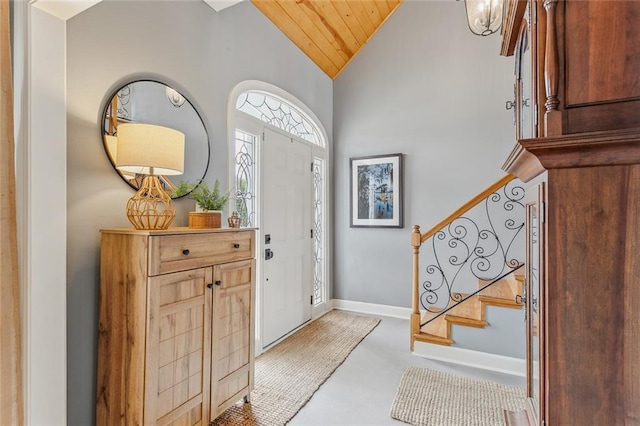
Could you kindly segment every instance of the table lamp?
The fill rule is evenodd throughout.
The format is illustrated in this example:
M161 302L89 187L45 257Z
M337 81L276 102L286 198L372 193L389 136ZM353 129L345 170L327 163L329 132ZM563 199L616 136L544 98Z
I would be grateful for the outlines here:
M175 217L175 206L170 196L162 187L158 175L179 175L183 173L184 167L184 134L176 130L156 125L137 123L126 123L118 126L117 135L116 168L125 173L137 173L145 175L139 189L128 201L126 209L127 217L136 229L152 230L157 229L167 229Z

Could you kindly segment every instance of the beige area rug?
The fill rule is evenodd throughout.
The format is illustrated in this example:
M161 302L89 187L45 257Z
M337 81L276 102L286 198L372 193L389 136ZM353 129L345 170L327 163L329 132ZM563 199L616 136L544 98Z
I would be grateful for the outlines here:
M227 410L211 424L215 425L284 425L302 408L315 392L344 361L351 352L379 323L380 319L358 316L338 311L331 311L294 334L258 357L255 364L255 388L251 395L251 404L239 403Z
M503 410L520 411L524 409L525 397L525 389L491 382L456 376L423 368L409 367L404 373L391 409L390 417L417 426L485 426L504 425Z

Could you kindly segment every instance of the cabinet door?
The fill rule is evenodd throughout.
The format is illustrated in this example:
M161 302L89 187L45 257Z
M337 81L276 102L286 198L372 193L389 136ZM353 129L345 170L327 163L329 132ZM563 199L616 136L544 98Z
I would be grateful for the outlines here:
M206 287L212 282L212 268L203 268L157 276L148 279L148 318L147 353L145 375L145 396L144 423L162 425L200 425L208 423L209 410L210 372L209 368L210 352L212 290Z
M538 103L536 95L536 85L537 74L534 67L536 55L537 41L535 35L535 25L531 23L535 21L536 11L536 7L535 3L527 2L524 17L522 21L515 49L515 61L516 89L515 99L516 119L516 137L518 140L523 139L533 138L538 136L537 125L538 127Z
M527 395L528 399L527 410L531 424L541 425L544 413L544 332L544 304L545 254L544 250L546 232L544 199L545 195L545 187L543 182L529 189L531 201L526 204L526 227L527 231L526 240L526 270L525 274L527 294L526 298L527 314Z
M637 80L640 69L640 55L638 49L640 34L638 23L640 12L640 1L559 1L554 8L553 2L544 1L550 7L547 16L547 45L551 47L547 55L547 100L550 104L547 120L547 136L574 133L636 128L640 126L640 85ZM555 94L557 107L552 106Z
M212 343L212 375L211 420L215 419L220 413L243 397L248 396L249 392L253 387L254 327L254 306L255 260L250 260L236 262L214 266L213 336Z

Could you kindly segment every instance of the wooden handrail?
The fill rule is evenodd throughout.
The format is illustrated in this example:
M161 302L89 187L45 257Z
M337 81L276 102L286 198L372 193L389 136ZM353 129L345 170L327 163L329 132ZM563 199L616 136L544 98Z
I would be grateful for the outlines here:
M508 174L477 195L455 211L430 229L421 235L420 243L422 243L435 234L440 230L451 223L462 215L485 199L494 192L516 178L514 175Z

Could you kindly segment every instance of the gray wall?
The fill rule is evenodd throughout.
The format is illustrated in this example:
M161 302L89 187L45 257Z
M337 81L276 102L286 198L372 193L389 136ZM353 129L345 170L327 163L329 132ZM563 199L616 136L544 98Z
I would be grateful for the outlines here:
M111 167L100 141L100 116L107 96L127 80L153 77L175 86L200 110L213 145L208 180L219 178L224 185L227 180L227 98L232 86L246 79L262 80L287 90L311 108L334 139L334 298L406 307L410 306L411 254L409 239L412 224L420 224L424 231L504 174L499 168L513 145L512 113L504 110L504 101L512 97L512 60L498 57L499 36L484 38L473 36L465 25L463 2L405 2L333 83L248 1L217 13L200 1L124 2L107 0L70 20L67 25L68 167L68 425L92 424L94 415L99 269L99 228L130 226L123 209L132 192ZM348 169L350 156L403 152L405 156L405 229L349 229ZM501 345L507 332L523 334L521 311L491 310L491 326L485 334L458 337L469 348L522 357L523 348ZM184 225L191 201L179 202L177 225Z
M463 2L405 1L334 82L334 111L335 259L333 298L405 307L411 307L411 272L412 252L410 241L412 226L418 224L425 231L504 175L500 168L514 144L513 114L504 108L505 101L513 98L513 58L499 57L500 36L482 37L474 36L467 27ZM349 157L394 153L404 153L404 229L349 228ZM522 311L501 309L491 313L492 325L485 333L457 331L456 341L463 347L511 356L524 357L524 340L503 345L505 333L524 335Z
M103 149L100 137L100 116L106 97L127 80L142 77L159 79L171 84L188 98L201 113L212 142L211 164L207 177L210 182L217 178L226 186L227 178L227 103L229 92L238 82L250 79L266 81L291 93L311 108L331 135L333 93L331 80L323 73L248 1L217 13L202 1L112 1L106 0L70 20L67 25L68 167L68 258L67 265L68 287L68 425L88 425L94 422L98 305L100 228L131 227L125 216L125 205L132 192L112 168ZM186 225L186 212L194 207L192 200L179 201L176 225Z

